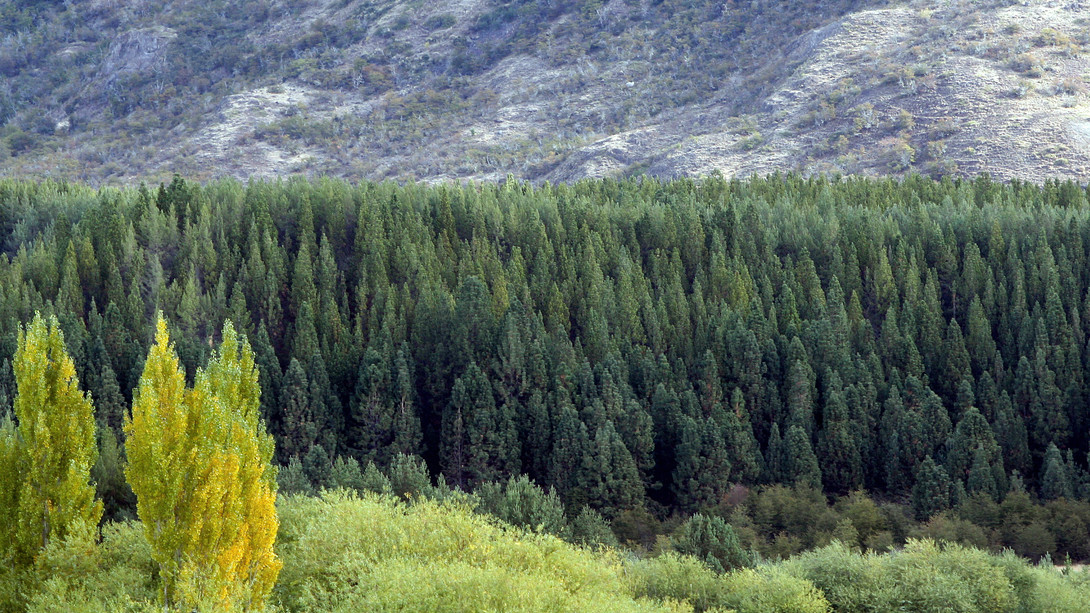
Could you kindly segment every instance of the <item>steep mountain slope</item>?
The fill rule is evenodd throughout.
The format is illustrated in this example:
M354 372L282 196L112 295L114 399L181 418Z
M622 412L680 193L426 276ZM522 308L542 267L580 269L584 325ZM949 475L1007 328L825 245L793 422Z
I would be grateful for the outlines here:
M790 170L877 174L916 171L937 174L990 172L1001 177L1084 177L1090 169L1090 111L1088 105L1090 10L1080 2L928 1L906 6L871 0L754 1L666 0L573 1L569 0L282 0L139 2L97 0L81 3L23 2L0 8L0 172L104 181L177 172L201 177L320 173L356 178L497 179L509 174L535 181L647 172L667 176L718 171L733 175Z

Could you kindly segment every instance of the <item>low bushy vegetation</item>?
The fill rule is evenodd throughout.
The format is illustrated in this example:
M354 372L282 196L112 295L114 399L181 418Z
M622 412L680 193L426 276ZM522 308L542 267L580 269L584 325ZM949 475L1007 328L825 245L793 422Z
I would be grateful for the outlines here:
M865 612L869 611L1059 613L1084 611L1090 596L1090 582L1084 573L1031 564L1010 553L995 555L973 548L913 539L903 548L885 554L863 553L838 541L783 562L766 562L722 574L712 571L700 560L671 551L643 558L612 548L593 550L571 545L549 534L517 528L474 512L470 500L458 495L442 501L340 491L282 497L278 502L281 524L277 550L285 565L270 599L271 611L612 611L779 613ZM33 569L18 575L0 568L0 611L161 611L155 587L156 565L137 522L106 523L99 544L93 531L77 531L43 551ZM196 609L213 611L211 603Z

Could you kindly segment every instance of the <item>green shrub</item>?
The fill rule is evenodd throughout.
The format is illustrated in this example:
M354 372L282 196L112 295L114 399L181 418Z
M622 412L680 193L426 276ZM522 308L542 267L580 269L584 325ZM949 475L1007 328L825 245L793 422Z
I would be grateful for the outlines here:
M614 548L619 547L619 543L609 524L601 514L590 507L584 506L580 513L571 523L569 539L574 543L594 547L605 546Z
M713 570L721 572L754 565L754 555L742 548L732 527L720 517L696 514L680 526L673 539L674 545L678 552L695 557L703 561Z
M619 556L608 551L594 553L568 544L553 536L498 526L495 521L473 512L470 500L456 498L445 501L419 500L411 504L386 496L366 495L360 499L348 491L325 492L320 498L292 497L280 501L280 554L285 564L272 598L288 611L468 611L685 611L689 608L675 602L658 603L635 598Z
M543 532L566 538L569 532L563 506L556 492L552 488L547 492L535 484L526 475L517 477L512 477L504 484L492 482L484 483L474 492L479 499L478 511L490 514L511 525L533 531Z
M838 613L851 613L889 610L893 605L890 597L887 577L883 574L882 563L883 557L873 554L861 554L851 551L845 544L835 542L829 546L803 554L784 563L784 570L795 576L811 581L825 596Z
M634 592L638 596L659 600L669 599L686 601L692 604L697 612L709 610L726 599L726 584L702 562L693 557L680 555L674 552L668 552L661 556L632 562L626 566Z
M830 605L821 592L809 581L793 576L776 566L767 566L756 569L743 569L726 575L723 579L726 585L726 594L722 605L739 613L826 613L830 611Z

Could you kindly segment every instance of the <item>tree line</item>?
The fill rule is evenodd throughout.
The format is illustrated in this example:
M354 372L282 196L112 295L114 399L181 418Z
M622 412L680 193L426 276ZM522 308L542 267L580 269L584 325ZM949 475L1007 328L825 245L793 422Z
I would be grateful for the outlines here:
M137 512L161 589L159 601L163 606L207 610L262 610L282 565L272 548L278 532L275 473L270 463L274 444L258 418L259 389L252 351L227 322L222 331L223 342L188 387L161 314L157 320L155 338L124 426L128 460L123 471L137 502ZM49 560L75 553L88 560L96 559L103 505L90 479L97 458L95 412L90 398L80 387L74 363L68 355L57 318L38 315L19 331L12 365L16 388L13 402L17 425L6 415L0 423L0 610L21 610L49 578L78 573L67 564L51 564Z
M80 377L97 405L102 461L97 482L111 517L133 512L132 496L117 477L126 449L125 415L144 371L156 311L166 313L184 373L206 366L228 318L251 343L260 387L259 411L276 440L275 460L294 487L321 486L347 465L388 469L400 456L418 456L449 485L469 489L523 475L556 492L570 517L590 509L613 521L638 509L660 517L721 507L734 488L782 485L844 496L857 490L908 505L919 521L982 500L999 505L1011 491L1038 501L1085 501L1090 494L1086 369L1090 364L1084 319L1090 316L1087 192L1075 183L971 180L807 178L778 175L747 180L589 180L570 185L349 183L328 179L196 184L179 178L156 188L95 189L68 183L0 181L0 356L14 355L18 326L37 310L56 315ZM10 362L0 366L0 404L9 408L16 391Z

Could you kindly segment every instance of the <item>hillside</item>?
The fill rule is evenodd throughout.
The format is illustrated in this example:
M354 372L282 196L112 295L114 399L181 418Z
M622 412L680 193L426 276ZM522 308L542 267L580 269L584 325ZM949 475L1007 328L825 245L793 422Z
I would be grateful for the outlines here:
M195 177L324 174L349 178L499 179L509 174L536 181L645 173L670 176L712 172L744 175L780 170L855 173L991 174L1004 178L1085 177L1090 169L1090 113L1087 104L1089 21L1079 2L919 2L908 5L869 0L714 2L702 0L617 0L579 3L563 0L467 0L413 1L305 0L189 1L134 3L99 0L79 3L39 2L8 3L0 12L0 173L28 176L56 176L98 182L182 174Z

